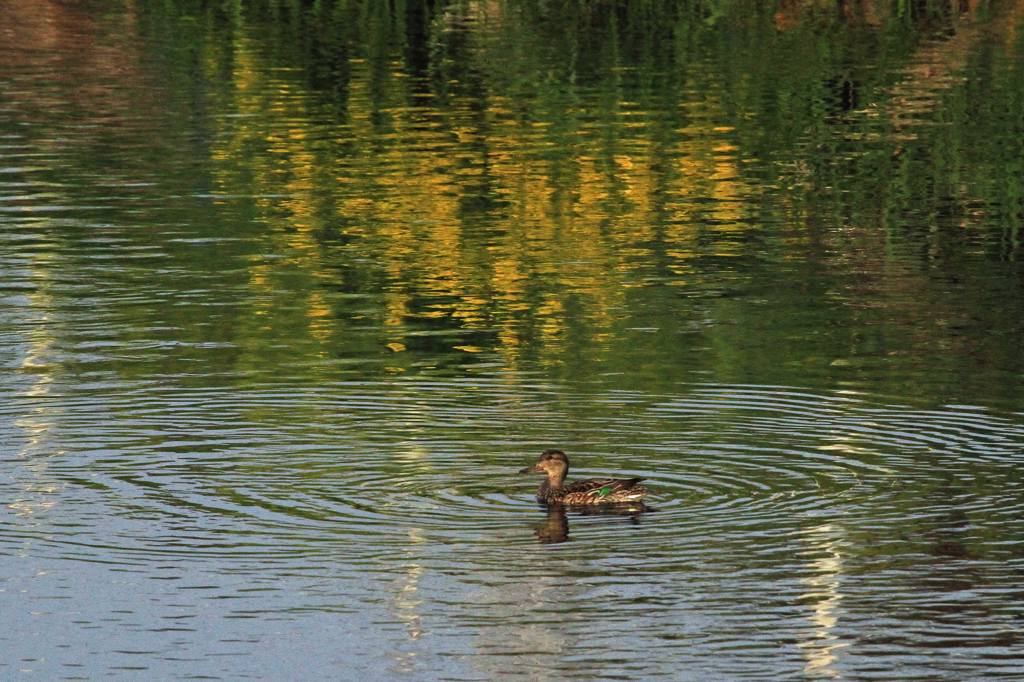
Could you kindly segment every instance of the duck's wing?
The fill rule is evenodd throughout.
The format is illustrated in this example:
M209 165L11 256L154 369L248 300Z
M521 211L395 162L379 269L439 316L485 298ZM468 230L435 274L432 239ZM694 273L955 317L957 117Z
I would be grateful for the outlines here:
M608 502L638 499L644 495L644 489L638 484L642 479L638 477L626 479L604 478L587 479L571 483L565 487L565 494L564 499L566 503L590 503L608 501Z

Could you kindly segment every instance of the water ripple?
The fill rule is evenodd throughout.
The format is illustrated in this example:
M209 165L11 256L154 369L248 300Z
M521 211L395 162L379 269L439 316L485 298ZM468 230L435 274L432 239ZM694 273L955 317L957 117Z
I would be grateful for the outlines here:
M397 553L411 531L443 545L498 542L505 548L534 543L537 523L565 524L564 540L616 544L647 557L646 570L687 560L709 560L707 544L757 539L770 554L789 551L809 525L837 524L857 533L905 524L942 526L952 508L985 527L1016 522L1024 502L1012 492L1024 447L1024 428L1010 419L964 406L926 410L879 405L847 397L800 394L787 389L702 386L676 397L618 395L590 403L590 416L576 415L584 399L567 400L561 388L540 385L531 399L496 382L361 382L335 390L308 392L165 391L151 385L98 398L92 390L71 396L7 402L0 417L14 428L18 474L6 486L9 510L35 523L6 522L4 540L36 538L56 556L121 556L130 561L183 554L195 558L253 554L299 558L333 543L348 544L351 558ZM651 511L604 516L570 511L564 520L546 518L531 499L536 481L514 473L550 443L572 453L575 477L616 473L646 477ZM61 508L77 509L74 534L53 527ZM575 425L563 442L547 440L568 422ZM665 555L665 543L681 536L691 541ZM644 530L623 535L622 520L639 522ZM990 556L1018 550L1010 544L988 546ZM978 485L1007 492L999 496L973 494ZM123 519L112 536L107 522L111 513ZM556 409L544 396L560 395Z

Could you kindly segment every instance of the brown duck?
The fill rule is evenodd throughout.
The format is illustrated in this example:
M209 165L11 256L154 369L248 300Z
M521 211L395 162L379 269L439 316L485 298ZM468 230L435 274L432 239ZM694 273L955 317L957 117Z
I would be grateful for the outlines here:
M569 460L561 450L550 449L543 452L535 465L521 470L519 474L536 473L545 473L546 478L537 492L537 500L548 505L583 505L606 504L640 501L647 491L637 483L644 479L638 478L623 479L607 478L587 479L566 484L565 480L569 469Z

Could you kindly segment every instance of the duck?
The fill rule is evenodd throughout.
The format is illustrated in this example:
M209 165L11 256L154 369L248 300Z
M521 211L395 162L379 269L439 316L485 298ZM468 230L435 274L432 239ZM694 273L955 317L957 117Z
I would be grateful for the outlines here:
M541 473L546 474L546 478L541 484L536 496L538 502L548 505L589 505L610 504L640 501L647 492L639 483L643 478L597 478L581 480L566 484L565 480L569 470L569 459L563 451L555 449L548 449L543 452L535 464L519 471L520 474Z

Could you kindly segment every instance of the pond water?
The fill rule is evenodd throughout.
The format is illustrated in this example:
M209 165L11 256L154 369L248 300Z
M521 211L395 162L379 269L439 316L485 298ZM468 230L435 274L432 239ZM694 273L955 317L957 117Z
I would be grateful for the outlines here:
M282 1L0 0L0 656L2 679L133 679L985 679L1024 676L1024 266L1024 2L791 2L643 0L631 3ZM532 500L538 480L515 474L550 446L570 453L573 476L644 476L649 509L545 510Z

